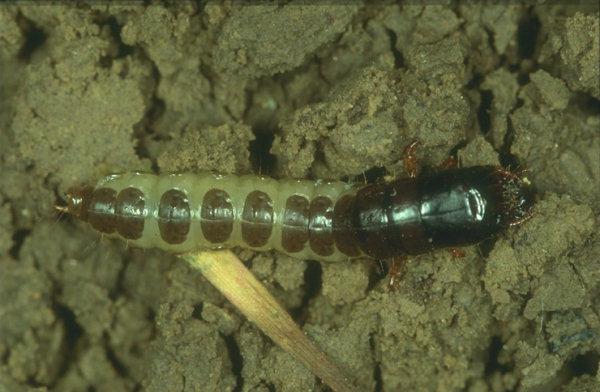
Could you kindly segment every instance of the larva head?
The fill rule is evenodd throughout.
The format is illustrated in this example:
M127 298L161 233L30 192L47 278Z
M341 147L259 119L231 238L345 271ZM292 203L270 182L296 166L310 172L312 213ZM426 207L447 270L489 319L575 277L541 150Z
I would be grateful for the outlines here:
M87 221L88 205L94 188L90 186L71 187L66 193L66 206L62 207L56 207L60 210L68 213L84 221Z
M501 209L502 216L501 217L502 223L506 226L514 226L523 222L531 217L533 205L535 201L535 191L530 181L521 172L513 172L498 168L496 173L499 180L500 191L502 196Z
M413 252L437 248L462 246L475 244L500 233L507 227L518 223L527 218L532 201L530 189L518 175L494 166L474 166L440 171L418 177L415 181L417 190L416 202L413 206L415 221L423 234L420 236L428 242L420 241L425 246ZM408 216L405 212L397 216L400 217ZM409 254L414 251L407 248ZM403 233L405 238L410 233ZM397 206L403 206L398 201ZM402 235L398 239L402 242Z

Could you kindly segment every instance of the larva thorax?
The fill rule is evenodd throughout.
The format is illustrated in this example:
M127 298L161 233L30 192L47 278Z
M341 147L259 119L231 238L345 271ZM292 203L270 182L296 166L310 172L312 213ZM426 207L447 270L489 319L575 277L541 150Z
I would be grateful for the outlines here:
M355 188L345 183L336 181L276 180L266 177L205 174L183 174L157 175L138 173L108 176L93 187L72 188L68 193L68 211L104 234L121 236L137 247L156 247L173 252L182 253L200 249L210 249L240 246L258 250L276 249L296 257L335 261L362 255L352 232L350 206L356 192Z

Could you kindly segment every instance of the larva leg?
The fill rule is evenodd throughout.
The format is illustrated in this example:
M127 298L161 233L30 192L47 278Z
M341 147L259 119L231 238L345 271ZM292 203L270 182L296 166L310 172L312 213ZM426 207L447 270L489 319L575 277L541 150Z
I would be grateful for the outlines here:
M456 168L459 166L458 159L454 156L450 156L444 160L438 167L439 170L448 170Z
M389 269L388 275L389 277L387 288L391 291L398 289L400 280L402 276L404 267L408 257L402 256L397 256L388 261Z
M462 258L466 256L466 254L464 250L457 248L450 248L449 250L451 254L454 258Z
M404 166L410 178L416 178L419 173L421 169L416 156L416 150L421 141L416 140L404 148L403 157Z

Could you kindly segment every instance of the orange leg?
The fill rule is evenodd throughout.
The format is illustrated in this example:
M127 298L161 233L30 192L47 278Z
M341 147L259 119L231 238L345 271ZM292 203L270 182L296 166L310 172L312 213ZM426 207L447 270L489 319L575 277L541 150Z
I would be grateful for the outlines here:
M457 248L452 248L448 250L450 251L450 252L454 258L461 258L465 257L466 254L464 250Z
M442 162L442 163L439 167L440 170L446 170L453 169L458 167L458 161L456 157L452 156L450 156Z
M420 170L420 166L418 162L417 163L416 150L417 146L420 144L419 140L412 141L412 143L405 147L403 154L404 167L408 174L411 178L415 178L419 174Z
M407 258L402 256L398 256L393 258L389 262L389 273L388 271L389 279L387 287L389 291L395 291L398 287L402 273L402 268Z

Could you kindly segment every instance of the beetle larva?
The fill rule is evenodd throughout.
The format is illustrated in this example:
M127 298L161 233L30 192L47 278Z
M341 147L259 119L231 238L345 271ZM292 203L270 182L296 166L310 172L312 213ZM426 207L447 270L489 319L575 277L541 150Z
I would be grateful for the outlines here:
M134 246L155 247L179 253L196 250L241 246L256 250L276 249L298 258L337 261L360 256L384 258L425 253L437 248L474 244L526 219L533 202L533 191L528 181L509 171L494 166L478 166L440 171L427 175L358 187L335 181L280 180L248 175L181 174L159 175L135 173L108 176L95 186L76 187L69 190L64 210L89 223L100 232L125 238Z

